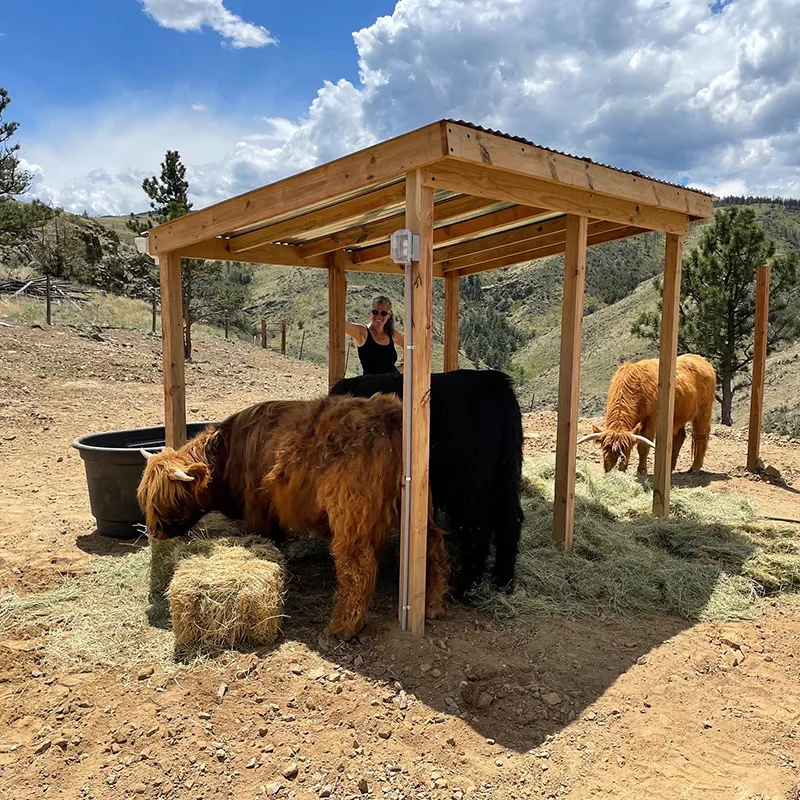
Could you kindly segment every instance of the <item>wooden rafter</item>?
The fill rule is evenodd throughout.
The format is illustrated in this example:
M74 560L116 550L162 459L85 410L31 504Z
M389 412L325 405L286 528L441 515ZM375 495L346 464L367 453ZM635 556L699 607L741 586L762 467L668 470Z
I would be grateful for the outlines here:
M498 169L489 170L484 167L465 163L442 163L425 168L423 172L426 185L465 194L517 203L523 205L547 207L552 210L622 223L648 229L683 234L688 230L689 220L686 214L612 197L608 197L568 185L553 183Z
M405 223L405 214L397 214L382 220L348 229L304 244L300 248L302 256L307 258L344 248L370 244L382 240L388 240L394 231L403 227ZM497 201L474 197L455 197L436 204L434 208L434 220L435 224L494 205Z
M253 231L232 237L229 244L230 252L239 253L261 246L266 243L281 242L308 231L324 227L338 221L356 223L355 219L366 215L379 216L386 207L395 205L405 198L405 186L403 181L354 198L317 210Z
M301 266L325 268L328 266L325 257L304 258L300 256L298 247L292 245L268 244L240 253L234 253L229 250L227 239L217 238L184 247L177 251L182 258L199 258L211 260L228 260L262 264L275 264L289 266Z
M501 257L493 258L489 257L480 262L467 265L461 260L449 263L442 262L434 266L442 267L445 275L452 271L457 271L461 277L493 269L506 267L564 253L565 249L565 239L563 235L559 240L549 244L542 244L541 240L532 240L528 242L522 242L519 249ZM592 246L648 232L632 226L620 227L614 223L592 223L595 227L594 232L588 239L588 245Z
M548 213L547 209L523 206L511 206L470 219L441 226L434 231L434 246L438 246L484 233L488 233L521 222L543 216ZM353 252L353 263L362 264L379 260L389 254L389 244L381 244ZM442 260L437 253L434 260ZM519 228L511 229L516 232Z

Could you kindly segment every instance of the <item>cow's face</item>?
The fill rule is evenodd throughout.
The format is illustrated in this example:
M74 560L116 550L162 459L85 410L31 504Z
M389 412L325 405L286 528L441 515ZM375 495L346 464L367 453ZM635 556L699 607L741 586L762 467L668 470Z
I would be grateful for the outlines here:
M184 534L205 515L210 498L209 488L210 478L208 466L200 462L187 462L173 449L165 448L161 453L147 455L147 464L137 492L138 501L144 513L148 532L152 539L165 540Z
M633 435L627 432L611 431L603 433L599 440L602 452L605 472L609 472L615 468L625 472L628 467L631 452L635 441Z

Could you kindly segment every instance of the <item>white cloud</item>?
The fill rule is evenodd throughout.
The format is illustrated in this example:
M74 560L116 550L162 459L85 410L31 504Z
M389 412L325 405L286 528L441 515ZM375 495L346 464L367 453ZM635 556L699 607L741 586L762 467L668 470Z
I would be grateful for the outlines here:
M288 120L265 108L256 122L222 118L207 110L199 131L196 114L147 115L131 128L129 115L111 113L102 120L77 125L76 152L66 161L60 134L69 126L55 126L49 162L26 142L25 154L40 166L60 203L91 197L95 210L107 203L107 210L141 206L142 196L131 194L121 178L126 169L154 172L166 149L178 147L188 168L196 207L252 188L442 117L459 117L530 138L535 142L659 177L717 191L800 196L800 29L797 0L733 0L719 13L693 0L576 0L568 5L542 0L399 0L393 13L354 34L361 82L325 82L301 119ZM105 170L105 177L82 177L97 167Z
M222 0L141 0L147 13L161 26L183 32L190 31L198 31L206 25L218 33L235 48L261 47L278 42L265 27L247 22L227 9Z
M207 111L207 107L206 104L202 103L196 103L191 106L192 110L198 112L202 112Z

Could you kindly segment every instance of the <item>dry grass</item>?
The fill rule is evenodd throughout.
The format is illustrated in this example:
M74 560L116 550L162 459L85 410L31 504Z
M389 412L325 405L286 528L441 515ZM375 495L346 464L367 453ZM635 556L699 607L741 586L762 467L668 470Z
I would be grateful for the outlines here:
M169 600L176 646L185 647L198 644L214 648L232 648L244 645L261 646L274 642L278 635L282 618L285 580L281 564L255 555L252 550L242 546L218 545L208 556L200 555L185 557L179 562L167 593Z
M604 474L579 461L576 485L576 527L573 553L567 554L554 550L551 537L554 461L552 457L535 463L526 462L523 505L526 515L518 564L516 590L510 598L482 589L478 597L483 606L503 618L514 617L542 610L584 616L613 612L679 615L687 619L741 620L759 615L759 598L780 591L796 591L800 585L800 535L795 527L760 524L749 501L736 494L716 494L704 488L672 489L672 518L664 520L650 517L652 495L649 483L619 472Z

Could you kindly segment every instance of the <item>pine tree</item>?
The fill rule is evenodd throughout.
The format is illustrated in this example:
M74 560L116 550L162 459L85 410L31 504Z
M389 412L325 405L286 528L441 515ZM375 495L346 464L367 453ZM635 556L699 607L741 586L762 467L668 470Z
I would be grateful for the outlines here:
M11 102L11 98L6 89L0 87L0 203L14 196L24 194L30 187L32 180L31 173L20 168L20 161L17 153L20 148L19 143L9 144L10 140L15 134L19 126L19 122L3 122L3 114Z
M681 353L697 353L710 360L715 366L721 391L722 424L732 425L732 402L735 391L747 384L747 374L753 358L755 318L755 287L758 265L771 263L771 276L768 351L774 350L781 342L790 341L800 336L800 317L789 307L797 280L798 254L777 255L774 242L768 240L752 209L738 204L715 212L713 222L703 233L699 243L684 260L682 272L678 348ZM661 312L660 303L658 312L644 312L633 324L633 333L658 342ZM733 382L742 375L740 383Z

